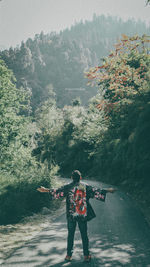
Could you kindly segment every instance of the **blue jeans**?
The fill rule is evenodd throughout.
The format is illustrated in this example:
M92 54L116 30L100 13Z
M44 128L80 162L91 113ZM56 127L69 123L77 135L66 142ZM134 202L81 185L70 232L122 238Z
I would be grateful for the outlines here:
M72 256L73 250L74 240L74 236L76 228L77 222L81 235L83 247L83 252L84 256L88 256L89 254L89 242L87 232L87 221L77 221L69 219L67 221L68 231L67 248L67 254L68 256Z

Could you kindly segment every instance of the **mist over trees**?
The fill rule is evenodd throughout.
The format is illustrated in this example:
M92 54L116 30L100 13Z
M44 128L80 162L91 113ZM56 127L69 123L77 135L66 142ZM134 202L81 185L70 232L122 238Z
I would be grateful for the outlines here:
M79 96L83 105L87 105L89 99L96 94L96 89L87 86L87 81L83 74L85 70L100 63L102 57L106 56L113 47L113 45L120 37L122 33L129 35L148 33L150 29L141 21L135 21L131 19L125 22L117 17L105 16L104 15L98 16L94 15L92 21L87 21L78 23L70 28L59 33L61 34L52 33L44 35L43 33L35 35L35 39L29 39L19 47L13 49L5 50L0 53L0 57L4 60L8 67L8 68L12 70L17 80L17 87L21 86L31 94L31 104L33 112L40 104L47 99L49 92L49 86L52 85L55 93L57 106L62 107L65 105L71 104L72 99Z

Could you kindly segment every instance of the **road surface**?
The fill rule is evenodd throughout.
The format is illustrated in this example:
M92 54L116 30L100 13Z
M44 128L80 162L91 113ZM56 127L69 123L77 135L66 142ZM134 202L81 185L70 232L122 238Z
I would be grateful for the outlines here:
M66 266L78 267L85 266L99 267L97 266L113 267L126 266L133 267L131 266L140 267L150 267L150 229L145 219L133 201L125 194L119 191L118 191L113 194L108 193L106 199L105 203L93 199L90 201L97 215L98 216L88 223L88 228L90 244L90 249L92 257L92 262L87 264L83 262L82 247L80 235L78 228L76 230L73 259L71 263L67 263L63 260L66 254L66 247L67 229L65 213L59 216L52 222L51 222L47 228L43 230L31 240L22 247L16 250L1 266L30 267L40 266L44 267L49 266L55 267ZM102 183L91 182L89 183L101 187Z

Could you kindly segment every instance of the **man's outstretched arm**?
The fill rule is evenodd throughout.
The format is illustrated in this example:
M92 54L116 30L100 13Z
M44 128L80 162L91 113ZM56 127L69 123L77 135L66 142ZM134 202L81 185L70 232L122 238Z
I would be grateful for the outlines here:
M91 186L90 185L88 189L89 193L89 198L94 198L98 200L100 200L104 202L106 197L106 194L109 193L113 193L117 190L113 188L102 189L98 188L96 188Z
M50 193L50 194L53 200L54 199L59 199L64 197L65 195L65 186L62 187L57 189L52 189L46 188L42 186L39 188L37 188L37 192L38 191L42 193Z
M67 194L69 189L73 187L74 185L74 183L70 183L68 184L67 184L61 187L56 189L52 189L46 188L42 186L39 188L37 188L37 192L38 191L42 193L50 193L50 195L51 195L53 199L58 199L66 197Z

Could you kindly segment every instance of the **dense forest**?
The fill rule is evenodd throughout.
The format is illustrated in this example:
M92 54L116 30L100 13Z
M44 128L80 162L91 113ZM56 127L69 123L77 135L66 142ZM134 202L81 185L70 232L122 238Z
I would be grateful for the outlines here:
M55 186L55 175L68 177L73 169L79 169L83 174L83 178L96 179L124 187L136 197L143 195L143 206L148 207L149 203L149 197L150 145L150 126L149 122L150 110L150 63L149 38L150 28L140 21L129 20L125 22L118 18L93 15L93 20L79 23L57 34L53 33L36 35L34 39L29 39L19 47L1 51L0 56L0 99L1 103L0 108L0 147L1 151L0 160L1 167L0 178L1 191L0 196L0 224L18 222L23 216L38 212L44 206L49 207L50 203L49 198L38 193L35 189L41 184L48 187Z

